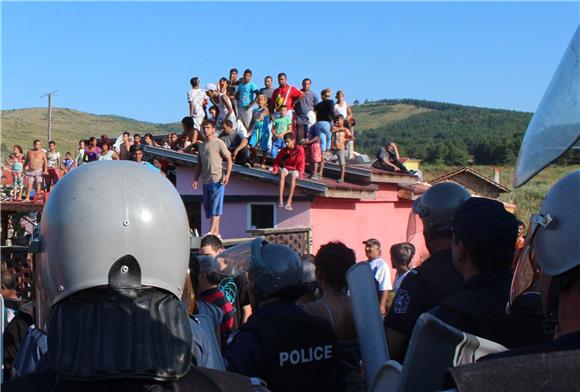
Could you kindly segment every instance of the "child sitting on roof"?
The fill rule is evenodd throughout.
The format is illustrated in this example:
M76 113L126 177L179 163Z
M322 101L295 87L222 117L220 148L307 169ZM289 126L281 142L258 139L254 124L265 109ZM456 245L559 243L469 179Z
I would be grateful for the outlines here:
M296 185L296 178L303 178L305 167L305 155L304 148L301 146L296 144L294 133L286 133L284 136L285 147L280 150L274 162L272 170L274 174L280 173L279 186L279 203L278 207L283 207L287 210L291 211L293 209L292 205L292 201ZM286 176L290 175L291 181L289 195L285 207L283 200Z
M324 160L322 156L321 140L320 136L315 133L313 127L310 127L308 131L307 139L302 140L302 144L306 146L305 149L307 162L309 163L311 173L310 178L316 180L323 176L324 164ZM320 164L320 173L318 170Z
M345 117L340 114L334 117L334 123L332 129L333 138L332 141L332 147L333 153L337 156L339 164L341 168L340 178L336 181L340 183L344 182L345 173L346 167L346 153L345 149L346 141L352 139L350 131L346 126Z
M284 136L289 133L292 133L292 118L288 114L288 109L286 105L282 105L279 112L280 116L276 118L273 122L272 133L272 145L271 154L273 159L277 158L278 153L284 146Z

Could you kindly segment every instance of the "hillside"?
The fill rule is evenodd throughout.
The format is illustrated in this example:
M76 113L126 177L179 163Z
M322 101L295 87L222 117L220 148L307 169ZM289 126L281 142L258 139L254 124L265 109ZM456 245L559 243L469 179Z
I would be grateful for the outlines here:
M501 164L512 162L517 155L522 138L531 118L532 113L474 107L453 104L414 100L385 100L353 106L355 117L361 125L358 129L364 132L357 133L357 149L373 156L377 149L389 139L396 142L402 155L410 156L421 159L426 163L456 165L464 165L471 162L479 164ZM399 118L394 121L373 121L368 119L378 118Z
M401 155L421 159L424 163L451 166L470 164L499 165L513 163L518 153L523 134L531 118L532 113L474 107L444 103L406 99L402 100L385 100L352 105L356 121L356 149L373 157L376 151L388 140L393 140L398 144ZM113 115L97 115L70 109L55 108L53 112L53 137L61 152L74 151L79 139L106 134L112 139L120 135L123 131L158 134L181 130L180 123L158 124L144 122ZM1 147L3 155L15 144L20 144L26 150L37 137L46 146L47 128L47 112L45 108L2 110L1 117L2 142ZM577 163L580 153L575 153L570 163Z
M112 115L97 115L70 109L54 108L52 114L52 137L57 143L59 151L64 152L69 151L74 152L80 139L105 134L114 139L125 131L143 134L147 132L154 134L163 134L174 130L178 131L182 128L178 123L170 124L155 124ZM48 115L46 107L26 109L4 110L1 114L1 126L2 136L1 145L2 155L15 144L19 144L26 150L30 147L34 139L40 139L45 149L47 142L47 121Z

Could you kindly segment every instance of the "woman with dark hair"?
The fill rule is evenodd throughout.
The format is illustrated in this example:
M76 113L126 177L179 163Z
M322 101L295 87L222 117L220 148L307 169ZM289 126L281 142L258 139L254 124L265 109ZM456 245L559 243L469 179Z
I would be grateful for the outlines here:
M356 260L354 251L341 242L330 242L321 246L313 261L316 267L316 279L318 286L322 292L322 297L316 301L304 306L305 312L322 318L329 322L337 337L337 357L340 363L342 382L346 391L360 391L365 390L363 380L358 370L360 355L350 298L347 293L348 288L346 278L346 271L355 264Z

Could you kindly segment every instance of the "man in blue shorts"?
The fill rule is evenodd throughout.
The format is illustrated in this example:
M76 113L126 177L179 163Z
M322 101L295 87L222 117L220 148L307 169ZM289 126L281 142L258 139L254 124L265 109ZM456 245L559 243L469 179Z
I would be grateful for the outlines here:
M228 183L232 168L232 160L231 155L225 143L216 136L215 131L215 123L211 120L205 120L202 124L202 131L206 139L204 143L200 144L199 149L198 162L192 184L192 189L197 189L199 177L202 176L203 186L203 202L206 218L211 220L209 233L220 237L219 225L223 207L223 200L225 185ZM227 168L225 176L223 172L223 163L224 159L227 163Z

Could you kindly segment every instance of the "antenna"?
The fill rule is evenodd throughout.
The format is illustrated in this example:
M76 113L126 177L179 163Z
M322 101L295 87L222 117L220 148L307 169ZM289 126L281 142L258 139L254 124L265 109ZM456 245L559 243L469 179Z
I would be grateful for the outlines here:
M43 94L40 98L48 97L48 135L47 146L52 139L51 121L52 119L52 105L51 103L52 99L52 95L56 95L57 91L56 90L51 92Z

